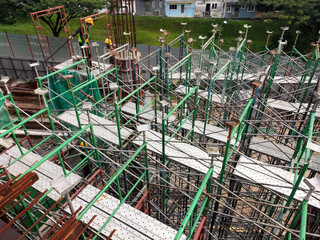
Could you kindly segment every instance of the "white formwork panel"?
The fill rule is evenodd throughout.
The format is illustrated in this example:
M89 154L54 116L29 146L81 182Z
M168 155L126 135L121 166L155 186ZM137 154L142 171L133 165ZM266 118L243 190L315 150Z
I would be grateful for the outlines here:
M40 179L31 186L41 192L51 188L51 181L57 178L58 176L63 175L63 171L61 167L47 160L39 166L34 170L37 174ZM25 172L36 163L42 159L42 157L36 153L30 152L25 156L15 163L8 167L9 172L14 176L19 176L17 175L22 174ZM0 156L0 163L1 159L7 156L11 157L11 163L17 158L21 156L18 146L14 146L6 151L5 153ZM73 173L72 173L66 178L72 185L76 185L81 182L81 177ZM48 195L48 197L56 201L61 197L54 189ZM22 147L23 152L27 152L28 150Z
M207 124L206 127L206 131L205 133L206 137L216 140L220 142L227 143L227 141L229 133L228 131L222 128L209 124ZM203 135L204 122L196 120L194 129L195 133L202 135ZM190 131L192 127L192 123L188 120L182 125L182 128L187 130ZM235 137L231 140L231 144L234 145L235 144L236 136L233 136Z
M201 173L206 174L210 166L211 158L207 153L199 148L188 143L182 142L176 139L172 139L166 144L165 153L166 157L178 163L191 168ZM147 148L148 150L160 155L162 154L162 137L161 133L156 132L150 129L146 134ZM221 170L222 162L223 158L221 156L218 160L214 159L214 166L213 177L215 178L219 176ZM141 134L132 142L140 147L143 143L142 136ZM165 138L167 140L170 138L167 135Z
M268 139L264 139L256 137L252 137L250 142L249 149L263 154L283 160L289 162L291 162L294 151L293 149L280 143L274 143L270 140ZM311 161L308 168L319 172L320 170L320 159L317 155L313 154L311 157ZM304 163L304 155L303 156L300 162L300 164L301 166L303 161Z
M117 127L116 123L114 122L98 116L94 114L90 113L90 118L92 125L93 123L93 128L94 134L98 137L117 145L119 144L119 141ZM76 127L78 127L78 123L75 111L69 110L57 116L58 119ZM133 131L125 127L124 126L121 130L121 136L123 140L125 140L129 138L133 132ZM83 113L79 115L82 126L86 126L89 122L88 123L88 118L86 113Z
M170 74L169 77L170 79L171 75L173 80L174 79L180 79L180 77L181 76L181 79L184 80L185 80L186 74L184 71L181 75L179 74L181 73L177 72L174 72L176 73L172 73L172 75ZM201 74L201 80L206 80L208 79L208 75L206 72L205 74ZM191 79L196 79L196 74L192 72L190 76Z
M299 83L302 77L303 76L275 76L273 81L279 84L295 84ZM311 84L316 84L317 82L317 78L318 77L314 76L311 81ZM305 80L304 84L305 82L306 84L309 80L309 75Z
M76 62L73 62L73 59L69 59L59 64L54 66L54 69L59 70L66 68L70 66ZM80 75L87 76L87 70L85 69L77 69L77 71ZM99 69L94 69L94 70L90 72L95 76L98 76L100 74ZM105 70L106 70L113 66L110 64L102 64L102 66L105 66ZM92 61L92 65L94 66L98 66L98 62ZM84 62L83 64L77 65L80 66L84 66ZM72 70L76 70L74 69L69 69Z
M273 82L273 84L297 84L301 80L302 76L275 76ZM254 80L258 80L259 78L258 74L246 73L242 75L244 76L239 75L238 79L241 79L242 76L242 81L244 81L249 82ZM225 75L221 73L216 80L217 81L222 81L225 79ZM180 77L180 73L173 73L172 76L173 79L179 79ZM201 79L204 80L206 79L209 80L209 78L208 74L202 74ZM317 82L317 78L318 77L314 76L311 81L311 84L316 84ZM193 73L191 73L191 79L195 79L197 76ZM184 81L185 79L186 74L184 72L181 76ZM305 80L305 84L309 80L309 76ZM234 74L233 79L235 79L238 77ZM227 77L230 78L230 77L231 76Z
M273 108L286 111L295 112L298 110L300 103L295 103L289 102L282 100L273 99L269 99L267 100L268 106L269 106ZM301 112L303 112L306 105L305 103L301 109Z
M267 188L275 191L288 197L292 192L294 177L295 174L282 169L275 165L266 164L248 157L241 156L235 169L234 174L240 177L256 183L262 184L263 186ZM306 195L309 189L309 187L302 181L294 197L297 200L302 201ZM320 208L320 192L314 192L310 198L309 204L317 208Z
M154 239L156 240L173 239L177 232L177 231L158 221L125 203L119 208L119 209L101 233L107 236L116 228L116 231L111 239L141 239L145 240ZM97 216L90 226L98 231L108 218L121 202L119 200L105 193L104 193L82 218L81 221L88 222L95 214ZM72 201L75 208L84 207L89 204L92 199L100 192L100 190L88 184ZM185 235L180 239L186 239ZM68 206L65 210L69 211Z
M128 102L121 107L121 111L132 115L136 115L136 107L135 103L131 102ZM139 118L142 118L146 120L150 121L154 118L155 114L154 113L154 109L150 107L147 107L139 116ZM162 122L162 111L157 110L157 122L160 123ZM176 116L171 115L169 118L169 122L174 122L176 118ZM140 106L140 109L143 109L144 107L145 106ZM166 114L165 115L166 117Z
M271 107L275 109L291 112L297 112L299 108L300 104L301 103L286 102L288 101L273 99L268 99L267 102L269 107ZM302 104L302 106L300 110L301 113L304 113L306 110L308 104ZM320 108L317 108L316 113L315 111L315 116L319 118L320 116ZM310 111L313 107L311 104Z
M184 85L180 85L173 91L176 93L180 95L186 95L186 86ZM222 102L222 95L213 93L212 96L212 100L213 102L221 104ZM208 90L200 90L199 92L199 96L206 99L208 98Z

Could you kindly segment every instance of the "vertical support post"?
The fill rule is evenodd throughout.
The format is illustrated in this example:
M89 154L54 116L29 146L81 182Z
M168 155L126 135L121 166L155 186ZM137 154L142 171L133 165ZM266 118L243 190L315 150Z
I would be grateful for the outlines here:
M11 43L8 36L7 32L5 32L6 37L10 48L11 50L12 55L15 59L15 57L12 47Z

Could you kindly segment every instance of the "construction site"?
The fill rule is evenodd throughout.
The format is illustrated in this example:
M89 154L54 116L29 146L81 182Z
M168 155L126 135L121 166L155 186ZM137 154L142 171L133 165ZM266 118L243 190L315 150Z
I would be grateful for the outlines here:
M221 50L224 43L222 27L212 23L212 32L192 40L187 23L180 23L181 35L173 39L163 26L159 26L159 46L143 55L137 48L132 0L112 0L110 10L79 18L79 44L72 42L78 38L70 30L63 6L30 13L43 59L31 61L32 79L19 85L12 77L2 75L0 81L0 239L8 240L21 239L114 239L194 239L248 239L263 240L285 239L320 240L320 120L320 82L319 51L320 35L315 35L311 53L303 54L296 47L301 32L297 31L293 46L288 46L286 35L290 29L284 25L279 31L278 47L269 50L271 31L265 33L265 48L258 52L250 51L251 40L247 38L249 31L255 30L246 24L236 37L238 43L227 51ZM64 39L55 50L48 45L45 26L41 20L45 16L54 14L61 18ZM97 22L105 24L106 47L90 39L89 27ZM53 56L61 51L70 56L56 64L51 61ZM201 49L192 48L195 41L201 42Z

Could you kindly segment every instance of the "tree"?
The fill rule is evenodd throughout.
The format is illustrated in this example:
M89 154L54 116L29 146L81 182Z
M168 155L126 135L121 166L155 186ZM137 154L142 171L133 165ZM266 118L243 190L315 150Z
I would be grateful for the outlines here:
M20 1L12 0L7 0L0 4L0 15L1 23L4 24L14 24L18 19L20 17L25 15L22 11L22 5L18 2Z
M278 10L283 10L283 14L280 15L280 18L287 19L289 23L294 23L298 25L302 25L307 26L311 28L318 28L320 21L320 0L239 0L243 3L249 5L257 5L257 9L264 12Z
M95 13L100 9L105 8L109 0L6 0L2 5L3 10L8 9L14 9L15 12L19 12L23 16L27 16L29 13L59 6L64 5L66 13L67 20L70 21L71 19L89 15ZM50 15L44 16L40 18L45 24L49 26L54 36L58 37L60 33L63 28L63 24L59 15L56 13ZM13 19L7 22L11 23L15 21Z

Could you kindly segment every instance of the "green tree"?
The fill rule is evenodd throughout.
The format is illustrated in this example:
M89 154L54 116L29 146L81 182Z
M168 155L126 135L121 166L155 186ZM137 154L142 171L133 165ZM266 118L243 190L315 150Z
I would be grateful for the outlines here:
M320 18L320 0L239 0L243 3L249 5L256 5L258 10L265 12L277 10L283 10L283 12L280 16L280 18L288 20L289 23L294 23L298 25L303 25L308 26L312 28L319 28Z
M34 12L63 5L64 5L66 13L67 20L70 21L71 19L86 16L97 12L101 9L105 8L108 4L108 0L5 0L1 5L0 11L0 15L1 19L5 18L4 22L9 23L14 23L17 19L17 15L23 16L27 16L30 12ZM53 36L58 37L63 27L63 23L58 13L49 15L39 18L51 29ZM10 12L10 15L4 14Z

